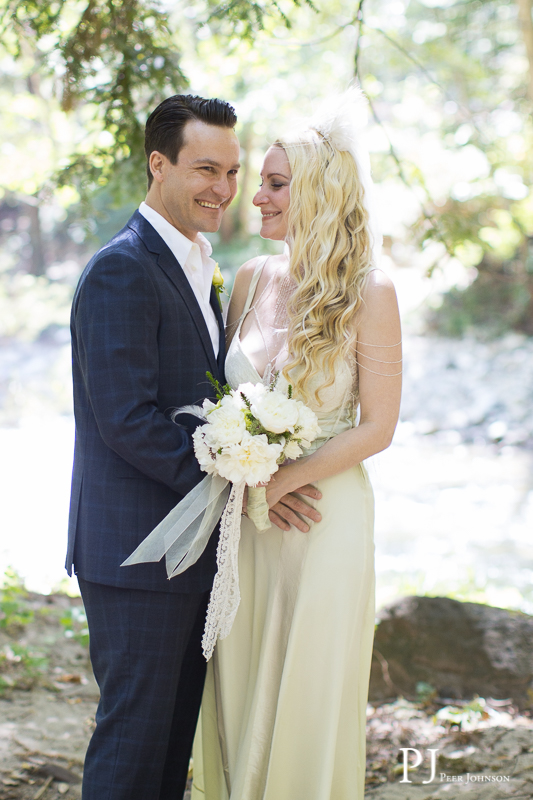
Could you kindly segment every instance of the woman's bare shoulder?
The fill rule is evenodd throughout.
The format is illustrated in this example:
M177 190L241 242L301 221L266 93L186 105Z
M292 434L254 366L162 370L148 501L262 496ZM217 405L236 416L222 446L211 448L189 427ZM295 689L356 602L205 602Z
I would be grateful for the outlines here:
M362 292L363 298L371 297L375 297L381 294L384 295L396 295L395 289L392 279L382 270L378 268L371 270L367 275Z
M236 275L244 279L248 275L250 280L259 264L264 260L264 256L256 256L243 263L238 269Z
M239 294L247 293L252 279L258 267L263 266L262 274L260 280L259 288L269 280L275 272L283 267L287 257L282 254L265 257L261 256L254 257L241 265L236 274L234 286L234 290L236 289Z
M375 269L368 274L362 292L362 304L356 315L355 324L359 339L372 345L395 344L401 339L399 310L395 287L389 276L381 270ZM382 343L381 338L383 334L385 338Z

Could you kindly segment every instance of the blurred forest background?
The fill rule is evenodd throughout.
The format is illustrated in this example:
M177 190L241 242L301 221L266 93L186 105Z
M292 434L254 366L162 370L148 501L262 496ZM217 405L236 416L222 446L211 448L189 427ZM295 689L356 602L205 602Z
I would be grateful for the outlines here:
M529 542L533 521L533 54L532 0L252 0L156 2L152 0L0 0L0 435L2 488L0 570L12 564L34 588L47 591L61 579L73 434L69 364L68 308L79 275L88 258L122 226L145 195L143 127L148 112L164 97L181 91L227 99L237 107L243 164L239 192L218 234L210 237L228 284L241 261L274 246L258 238L259 216L251 205L263 153L271 140L292 121L308 115L320 101L357 79L369 99L368 141L385 239L383 265L397 285L406 333L406 387L396 445L373 465L377 499L378 598L383 602L405 592L440 593L533 611L533 549Z

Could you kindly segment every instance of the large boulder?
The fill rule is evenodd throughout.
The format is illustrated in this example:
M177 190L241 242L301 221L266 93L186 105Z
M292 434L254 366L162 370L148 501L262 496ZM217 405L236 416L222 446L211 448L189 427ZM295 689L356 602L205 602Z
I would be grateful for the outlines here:
M423 682L433 687L440 698L466 699L476 695L498 699L511 698L521 709L533 706L533 617L522 613L469 602L461 602L444 597L404 597L381 610L375 637L370 686L370 701L380 701L401 695L409 699L416 699L418 683Z

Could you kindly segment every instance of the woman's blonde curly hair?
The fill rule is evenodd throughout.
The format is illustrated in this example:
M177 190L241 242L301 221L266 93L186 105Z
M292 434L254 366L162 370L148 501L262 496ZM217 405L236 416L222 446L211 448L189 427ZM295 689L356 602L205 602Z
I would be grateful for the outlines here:
M292 174L290 187L291 199L288 215L288 243L290 250L289 271L297 286L288 306L289 317L288 344L290 360L282 371L288 381L290 371L298 367L291 379L295 394L307 402L311 399L306 389L318 371L323 371L327 379L315 390L315 400L320 404L320 390L334 384L334 366L336 359L347 357L356 337L354 316L362 304L362 288L372 265L372 242L368 226L368 215L363 201L364 193L354 158L349 152L336 149L326 138L312 128L277 140L273 146L282 148L286 153Z

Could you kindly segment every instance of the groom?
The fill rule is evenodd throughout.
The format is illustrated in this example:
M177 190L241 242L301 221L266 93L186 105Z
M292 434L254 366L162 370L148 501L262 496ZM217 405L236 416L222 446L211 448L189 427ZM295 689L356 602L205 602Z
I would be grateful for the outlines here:
M209 594L216 569L216 530L201 558L184 573L168 582L164 562L119 568L121 563L203 476L194 457L191 434L198 421L182 415L179 426L169 420L170 409L214 398L206 376L207 370L223 382L224 345L223 322L212 282L215 263L210 257L211 247L200 231L216 231L236 192L239 153L234 109L224 101L177 95L162 102L147 120L145 142L149 188L145 202L116 236L96 254L83 272L74 299L71 320L76 438L66 570L76 572L88 617L92 665L102 694L84 769L83 800L182 800L205 674L201 640ZM304 529L293 509L316 519L316 512L289 496L277 508L276 524L287 529L289 521ZM310 486L302 492L317 498Z

